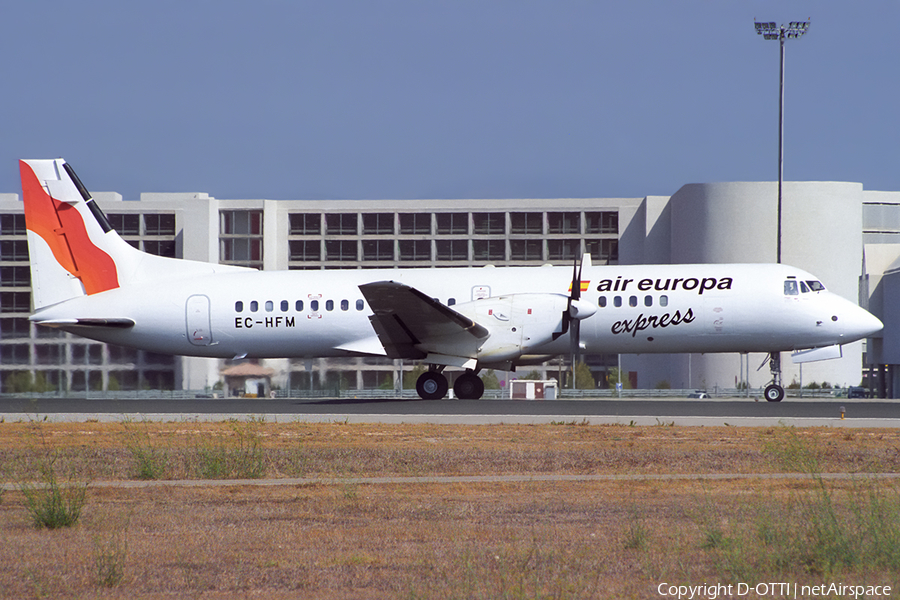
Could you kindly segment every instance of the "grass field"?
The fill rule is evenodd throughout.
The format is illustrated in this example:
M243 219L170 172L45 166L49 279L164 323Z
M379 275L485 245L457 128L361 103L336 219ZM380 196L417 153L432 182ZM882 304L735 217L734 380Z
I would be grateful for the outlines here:
M278 424L256 421L248 423L0 423L0 473L5 484L0 504L0 597L202 598L660 598L657 586L773 582L892 585L896 595L900 579L900 500L896 481L868 475L900 471L900 432L881 430L590 426L578 423L532 426ZM387 484L360 484L358 477L411 476L534 475L532 482L411 480ZM204 480L301 478L317 480L305 485L205 485ZM541 475L635 475L629 480L545 481ZM139 488L113 488L103 483L136 480L161 483ZM187 488L161 484L172 479L202 482ZM828 473L853 473L851 478L829 480ZM742 478L703 479L713 474L736 474ZM797 474L772 480L766 474ZM75 516L72 525L55 520ZM692 476L666 480L671 473Z

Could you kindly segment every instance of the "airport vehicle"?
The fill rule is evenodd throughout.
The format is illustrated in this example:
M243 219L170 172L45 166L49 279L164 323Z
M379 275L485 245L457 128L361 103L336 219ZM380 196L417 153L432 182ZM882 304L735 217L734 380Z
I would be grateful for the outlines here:
M460 399L481 398L484 386L477 374L482 369L514 370L518 366L538 364L560 354L599 353L770 352L773 381L764 393L769 401L781 401L780 352L827 347L855 341L881 330L881 321L854 304L828 291L812 274L782 264L727 264L592 266L589 254L571 267L538 267L305 271L278 272L160 257L138 251L119 237L68 163L61 159L20 161L20 166L31 267L35 323L106 342L167 354L224 358L323 357L368 355L421 361L429 367L416 384L423 399L439 399L448 392L447 367L466 370L455 379L454 391Z

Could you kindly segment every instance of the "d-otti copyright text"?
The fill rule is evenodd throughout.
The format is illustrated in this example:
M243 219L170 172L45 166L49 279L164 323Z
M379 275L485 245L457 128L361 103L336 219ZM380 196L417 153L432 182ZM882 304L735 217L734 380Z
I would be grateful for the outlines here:
M814 598L823 596L849 598L873 598L891 596L893 586L857 585L830 582L817 585L808 585L791 582L774 582L723 584L679 585L662 582L657 587L657 592L661 597L676 598L680 600L714 600L718 598L747 596L754 593L754 597L789 598Z

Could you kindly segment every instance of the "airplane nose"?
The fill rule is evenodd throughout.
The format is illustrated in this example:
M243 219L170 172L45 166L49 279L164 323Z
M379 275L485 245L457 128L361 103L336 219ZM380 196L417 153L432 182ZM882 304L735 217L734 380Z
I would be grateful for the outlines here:
M848 312L844 318L848 321L844 324L845 332L844 337L855 339L861 339L883 330L883 323L876 317L863 308L856 306L852 306L853 310Z

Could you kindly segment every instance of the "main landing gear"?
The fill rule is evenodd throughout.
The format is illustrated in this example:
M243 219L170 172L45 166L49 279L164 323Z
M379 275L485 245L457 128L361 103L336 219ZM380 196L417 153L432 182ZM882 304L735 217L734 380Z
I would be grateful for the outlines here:
M421 398L427 400L434 400L442 398L447 394L449 386L446 376L442 374L443 367L436 367L432 366L429 370L421 375L416 382L416 391ZM473 370L468 370L463 374L458 376L454 384L454 395L460 399L478 399L482 397L484 390L484 383Z
M785 393L781 379L781 361L780 352L772 352L769 356L769 364L773 379L771 383L764 389L764 396L768 402L779 402L783 400Z

